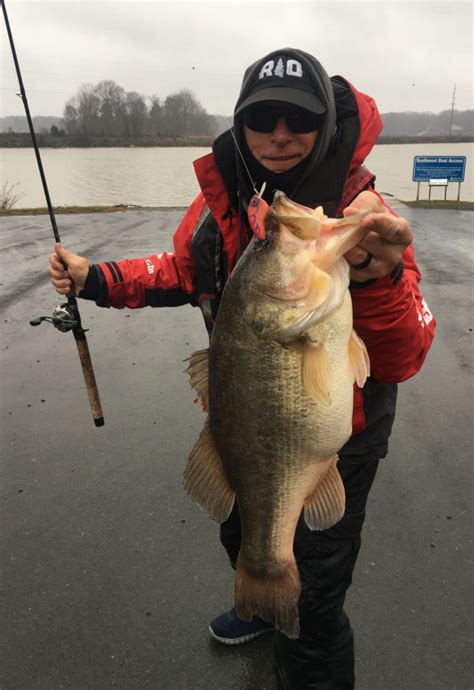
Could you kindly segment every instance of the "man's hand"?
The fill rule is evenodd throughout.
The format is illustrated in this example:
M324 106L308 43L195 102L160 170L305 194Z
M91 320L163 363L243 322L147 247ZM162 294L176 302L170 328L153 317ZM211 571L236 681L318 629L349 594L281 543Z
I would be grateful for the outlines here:
M375 193L368 191L360 193L356 198L343 212L344 217L365 211L371 211L361 222L361 226L370 230L362 241L344 255L350 266L350 276L352 281L360 282L384 277L390 274L400 262L406 247L413 241L413 234L409 225L405 219L394 216L382 203ZM363 267L357 268L361 263Z
M76 297L84 287L89 270L89 263L87 259L64 249L61 244L55 244L55 252L50 257L50 267L48 271L52 283L58 293L62 295L66 295L73 291Z

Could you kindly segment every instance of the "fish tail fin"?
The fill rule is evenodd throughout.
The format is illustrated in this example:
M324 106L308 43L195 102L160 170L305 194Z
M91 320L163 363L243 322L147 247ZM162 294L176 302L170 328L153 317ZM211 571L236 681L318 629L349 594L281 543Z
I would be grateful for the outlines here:
M246 562L241 550L237 563L237 569L235 587L235 607L237 615L242 620L250 621L253 617L257 616L268 622L273 623L274 627L292 639L297 639L299 635L299 628L298 601L301 590L301 581L295 560L283 563L276 563L271 569L253 568Z

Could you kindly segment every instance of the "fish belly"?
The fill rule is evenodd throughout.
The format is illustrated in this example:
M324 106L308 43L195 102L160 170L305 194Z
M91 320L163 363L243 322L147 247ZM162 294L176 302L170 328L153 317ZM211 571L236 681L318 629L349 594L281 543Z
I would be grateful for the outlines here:
M340 310L324 323L314 326L308 336L325 341L331 369L329 402L318 402L308 396L302 386L302 349L258 338L243 322L234 333L216 331L211 342L209 369L209 417L210 427L228 479L236 494L241 517L242 541L237 567L236 588L236 608L239 616L250 620L255 614L267 620L291 637L298 637L298 617L297 606L300 590L300 580L293 553L294 532L306 499L315 491L338 451L350 436L352 423L353 389L347 366L347 350L351 324L350 297Z

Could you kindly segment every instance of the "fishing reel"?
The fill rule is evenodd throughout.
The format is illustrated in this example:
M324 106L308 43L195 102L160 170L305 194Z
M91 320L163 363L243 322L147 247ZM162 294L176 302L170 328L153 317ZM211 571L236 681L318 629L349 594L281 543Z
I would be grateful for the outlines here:
M60 331L65 333L75 329L80 329L84 332L89 329L82 329L79 320L77 319L74 306L66 302L57 306L54 310L52 316L41 316L33 319L29 322L31 326L38 326L44 321L51 324Z

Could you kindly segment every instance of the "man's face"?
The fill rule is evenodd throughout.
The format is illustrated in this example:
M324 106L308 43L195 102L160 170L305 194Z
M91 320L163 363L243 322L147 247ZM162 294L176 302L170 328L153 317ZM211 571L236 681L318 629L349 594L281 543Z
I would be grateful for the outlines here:
M319 122L318 116L305 110L289 104L273 102L263 102L247 108L244 112L244 131L247 144L254 157L271 172L276 173L284 172L295 166L311 152L317 139Z

